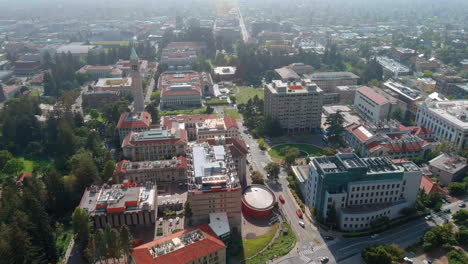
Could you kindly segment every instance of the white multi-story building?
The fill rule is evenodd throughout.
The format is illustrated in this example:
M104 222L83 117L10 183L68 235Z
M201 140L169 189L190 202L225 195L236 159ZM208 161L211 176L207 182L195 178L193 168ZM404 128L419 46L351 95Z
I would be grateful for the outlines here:
M272 83L265 85L264 90L265 100L264 106L265 114L270 117L279 121L283 129L287 132L310 132L320 129L322 104L322 90L314 83L307 79L304 79L300 82L284 82L280 80L273 80Z
M294 170L298 179L302 179L303 185L302 192L308 206L315 209L318 215L326 220L334 209L337 217L337 224L341 230L358 230L369 229L374 224L384 219L393 219L399 217L403 208L412 208L415 204L422 176L422 170L413 163L405 161L400 162L392 161L387 158L360 158L354 154L339 154L331 157L315 157L309 164L308 175L303 168Z
M380 65L386 70L390 72L394 77L404 76L405 75L409 75L411 71L408 67L394 60L387 57L377 57L377 60Z
M438 140L446 140L455 144L458 149L464 149L468 147L468 100L438 101L431 101L427 100L419 104L416 120L418 126L424 127L430 129Z
M354 108L366 119L373 122L381 120L387 119L391 110L391 102L382 95L376 92L372 89L368 87L362 87L356 91L354 102Z

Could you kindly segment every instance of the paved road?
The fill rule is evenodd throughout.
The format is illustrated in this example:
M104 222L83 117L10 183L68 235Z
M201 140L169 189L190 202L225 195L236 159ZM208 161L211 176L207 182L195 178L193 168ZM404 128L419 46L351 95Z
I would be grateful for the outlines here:
M241 12L239 8L238 9L238 14L239 24L241 31L242 37L244 42L248 42L250 39L250 34L247 29L245 25L244 19Z
M270 188L275 192L276 196L282 195L285 199L285 203L280 205L280 207L297 236L297 247L287 255L275 261L274 263L289 264L312 263L320 263L319 258L327 255L330 260L328 263L359 263L360 260L359 255L363 248L376 244L385 244L396 243L402 247L406 247L419 241L426 230L431 226L435 225L435 222L422 219L416 220L380 234L377 238L373 239L368 236L359 238L342 238L326 232L317 228L305 218L300 220L296 214L296 210L299 208L288 189L287 176L286 170L282 169L280 174L278 183L272 182L267 182ZM244 133L245 129L242 124L242 119L239 123L243 139L250 147L250 153L249 160L254 169L266 174L263 168L271 159L267 153L259 149L255 139L248 134ZM321 136L311 137L311 141L317 144L321 142ZM329 241L324 241L323 236L331 235L335 236L335 240ZM299 221L303 221L306 225L304 229L299 225ZM456 203L449 205L455 207Z
M81 90L80 94L75 101L75 104L72 105L72 110L81 112L83 114L82 102L83 102L82 98L82 94L88 91L88 87L89 83L85 83L82 87L81 85Z
M153 76L149 85L147 88L146 94L144 102L146 103L150 103L151 101L151 95L155 87L155 81L153 77L154 77L154 73ZM156 72L159 65L160 64L156 64L156 66L154 70L154 72Z

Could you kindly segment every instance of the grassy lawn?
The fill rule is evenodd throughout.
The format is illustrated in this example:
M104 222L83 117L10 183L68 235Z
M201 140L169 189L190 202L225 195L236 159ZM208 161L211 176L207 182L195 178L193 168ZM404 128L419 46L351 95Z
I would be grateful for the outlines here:
M235 95L237 104L246 104L249 99L254 98L256 94L260 99L264 99L264 94L263 90L259 88L241 87L235 87L231 89ZM239 92L238 93L237 88L239 88Z
M291 147L295 147L302 151L306 152L311 156L317 156L322 154L322 149L311 145L302 144L298 143L300 144L287 144L279 145L274 147L269 151L269 155L274 158L281 159L285 158L280 154L281 149L288 146Z
M258 252L266 247L268 243L272 240L278 228L278 224L274 224L276 225L273 225L271 230L267 233L254 239L243 239L242 242L243 244L244 258L246 258L250 257L254 255Z
M224 108L224 112L226 116L227 115L231 116L237 120L241 119L240 118L240 115L236 109L230 109Z
M288 253L293 249L296 243L296 238L293 232L290 227L287 223L281 223L281 230L279 235L275 241L266 250L255 257L245 262L247 264L257 264L266 263L275 258L286 255Z
M160 111L160 116L177 115L192 115L205 114L206 109L204 108L198 108L196 109L188 109L180 110L164 111Z
M23 157L22 157L18 159L24 162L24 170L21 172L33 172L33 170L35 165L41 167L48 167L52 165L52 162L49 160L44 158L39 158L27 159Z
M42 94L38 91L32 91L29 95L32 97L38 97Z

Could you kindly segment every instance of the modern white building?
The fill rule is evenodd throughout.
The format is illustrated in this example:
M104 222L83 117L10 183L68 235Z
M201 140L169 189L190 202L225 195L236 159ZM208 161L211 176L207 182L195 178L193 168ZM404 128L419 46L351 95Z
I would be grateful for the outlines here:
M329 157L319 157L313 158L309 165L308 175L304 175L304 168L293 171L300 172L299 177L306 186L302 188L306 203L310 208L314 208L319 216L326 220L335 209L339 229L348 231L368 229L373 225L385 219L393 219L399 217L403 208L412 208L415 204L422 176L422 170L413 163L405 161L401 162L392 161L388 158L360 158L354 154L339 154Z
M373 122L381 120L387 119L389 114L391 110L391 102L382 95L376 92L372 89L368 87L362 87L356 91L354 102L354 108L366 119Z
M431 101L427 100L419 104L416 120L418 126L424 127L430 129L438 140L446 140L455 144L458 149L463 149L468 147L468 100L437 101Z
M406 66L394 60L387 57L377 57L377 60L380 65L386 70L390 72L394 77L404 76L410 74L410 69Z

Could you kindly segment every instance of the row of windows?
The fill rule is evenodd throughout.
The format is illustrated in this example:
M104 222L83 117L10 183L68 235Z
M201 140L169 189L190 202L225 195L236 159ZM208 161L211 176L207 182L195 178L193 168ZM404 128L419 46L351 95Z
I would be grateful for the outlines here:
M391 190L393 191L385 191L380 192L360 193L360 195L358 194L355 195L353 194L350 195L350 198L367 197L373 197L375 193L375 196L379 196L380 193L380 196L387 195L393 195L394 193L396 194L399 192Z
M377 189L378 190L382 189L398 188L400 187L400 184L386 184L388 185L383 184L385 185L380 185L366 186L362 186L362 189L360 186L354 187L351 188L351 191L358 191L373 190Z
M399 199L396 197L384 197L386 198L381 198L369 199L351 200L349 202L350 205L355 205L371 203L386 202L396 201Z
M345 217L344 220L347 221L367 221L377 219L384 216L390 215L390 210L389 210L380 214L372 216L362 217L356 217L358 218L350 217Z

